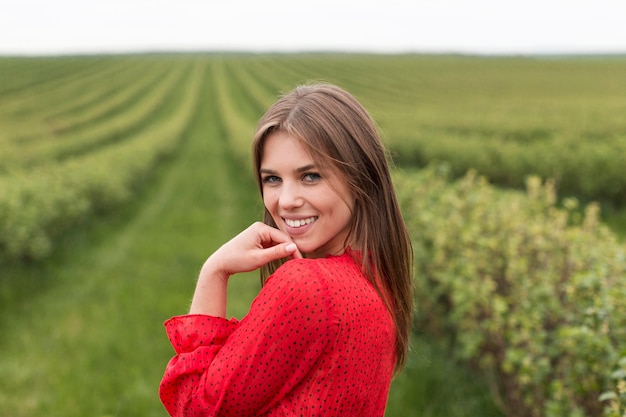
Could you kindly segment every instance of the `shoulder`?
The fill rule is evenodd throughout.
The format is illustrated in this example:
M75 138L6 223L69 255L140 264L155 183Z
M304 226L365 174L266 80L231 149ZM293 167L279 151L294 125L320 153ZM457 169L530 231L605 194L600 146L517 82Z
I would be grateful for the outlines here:
M335 257L311 259L293 259L286 262L277 269L266 281L262 291L271 294L277 298L291 297L296 297L298 302L304 302L303 298L310 299L311 296L329 298L329 287L333 287L333 282L340 277L345 269L350 268L350 263L345 261L343 257Z
M336 304L336 297L340 297L348 285L355 282L364 285L368 281L363 278L360 266L356 263L350 254L344 253L343 255L324 258L310 259L297 259L289 260L276 270L266 281L262 291L270 294L276 299L282 299L283 302L290 303L294 302L305 303L321 299L326 300L330 307Z
M349 273L359 273L360 269L350 254L344 253L343 255L337 256L330 256L326 258L308 259L295 259L287 261L268 278L267 284L277 285L316 286L326 286L337 277Z
M335 321L334 303L325 278L319 266L318 260L310 259L299 259L288 261L276 270L266 281L258 295L253 302L247 320L252 320L255 316L270 317L273 321L287 324L291 327L305 328L309 324L314 323L319 326L323 323L331 323Z
M325 280L322 277L322 269L320 268L319 261L315 259L294 259L288 261L279 267L273 274L268 277L263 289L278 291L300 289L306 289L310 291L314 289L322 289Z

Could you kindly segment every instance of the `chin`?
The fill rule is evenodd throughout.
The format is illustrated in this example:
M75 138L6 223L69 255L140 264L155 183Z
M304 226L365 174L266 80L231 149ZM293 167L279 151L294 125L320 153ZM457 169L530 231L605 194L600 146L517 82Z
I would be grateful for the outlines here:
M297 239L293 239L296 244L299 250L303 255L308 257L317 252L319 248L314 246L308 245L305 243L299 243Z

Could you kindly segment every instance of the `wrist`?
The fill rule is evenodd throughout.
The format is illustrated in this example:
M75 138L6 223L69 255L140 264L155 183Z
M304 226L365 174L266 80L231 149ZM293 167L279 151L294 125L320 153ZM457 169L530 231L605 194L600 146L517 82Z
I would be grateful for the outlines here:
M199 280L206 282L211 281L219 281L223 283L227 283L229 278L231 274L224 268L219 265L218 262L211 257L209 257L205 262L202 267L200 271Z
M227 283L230 274L218 266L213 261L207 260L203 266L200 273L191 305L189 314L205 314L213 316L225 318L226 314Z

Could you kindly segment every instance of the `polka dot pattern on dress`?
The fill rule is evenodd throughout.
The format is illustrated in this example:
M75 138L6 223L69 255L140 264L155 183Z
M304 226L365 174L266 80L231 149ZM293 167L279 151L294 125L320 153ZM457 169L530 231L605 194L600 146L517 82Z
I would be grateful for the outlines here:
M288 261L271 276L253 302L247 315L240 321L201 315L176 316L165 323L166 331L176 353L167 366L160 388L160 398L171 416L383 416L395 363L395 327L389 312L377 292L361 272L350 251L342 255L316 259L300 259Z

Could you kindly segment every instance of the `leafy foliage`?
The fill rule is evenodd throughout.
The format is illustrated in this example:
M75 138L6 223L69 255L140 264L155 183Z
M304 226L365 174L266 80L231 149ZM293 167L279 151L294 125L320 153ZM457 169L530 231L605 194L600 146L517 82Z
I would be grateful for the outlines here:
M397 178L404 211L415 239L417 324L426 331L448 339L455 356L471 362L491 380L493 391L508 416L599 416L603 407L597 398L606 388L619 358L626 347L626 260L625 249L599 220L597 205L590 204L581 215L575 200L567 200L563 207L557 207L553 183L528 178L526 194L495 189L484 179L470 172L461 181L449 182L446 167L429 169L414 175L401 175Z
M626 413L626 356L623 356L619 361L615 370L611 375L612 383L610 388L600 396L599 400L605 403L604 414L605 417L623 417Z

